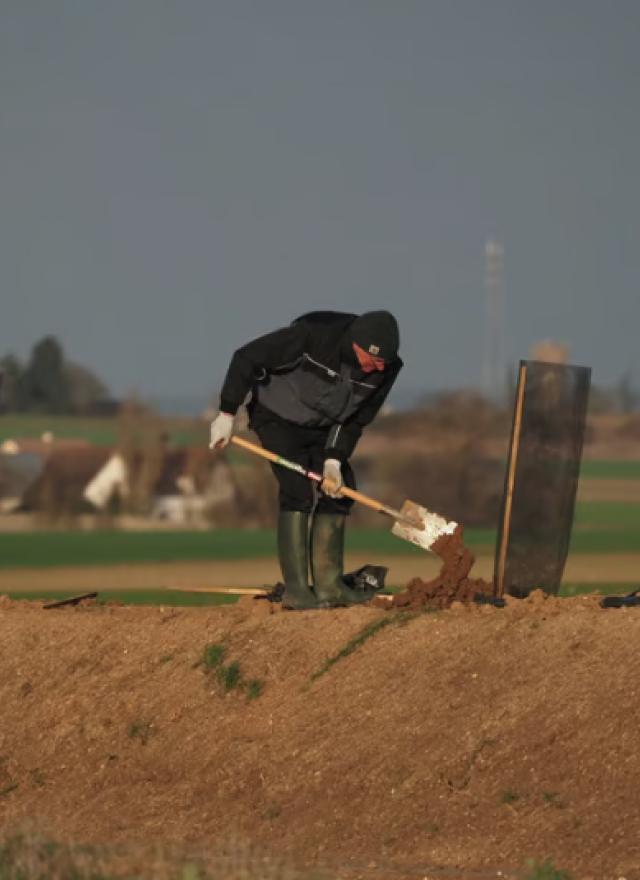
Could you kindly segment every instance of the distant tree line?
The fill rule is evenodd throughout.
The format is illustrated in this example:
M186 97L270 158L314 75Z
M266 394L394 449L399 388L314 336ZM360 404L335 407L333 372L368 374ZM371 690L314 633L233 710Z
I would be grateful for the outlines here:
M34 345L28 361L24 364L13 353L0 358L0 373L2 377L2 387L0 391L0 412L14 412L56 414L67 414L86 413L99 410L101 405L109 405L109 391L105 384L87 368L66 359L62 346L55 336L46 336Z
M614 387L591 386L589 406L589 411L596 414L607 413L615 413L630 414L640 411L640 393L634 385L631 371L626 371Z

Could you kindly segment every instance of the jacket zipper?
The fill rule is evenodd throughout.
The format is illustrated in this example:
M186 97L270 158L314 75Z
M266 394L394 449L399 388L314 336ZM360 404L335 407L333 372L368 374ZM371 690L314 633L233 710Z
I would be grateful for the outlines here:
M305 352L303 356L312 363L318 367L326 371L328 375L332 378L338 377L341 378L340 374L323 364L314 359ZM366 388L375 389L377 386L355 380L349 378L348 380L350 383L359 385Z
M318 367L324 370L329 376L333 378L338 377L338 373L325 365L317 361L310 356L305 352L303 357Z

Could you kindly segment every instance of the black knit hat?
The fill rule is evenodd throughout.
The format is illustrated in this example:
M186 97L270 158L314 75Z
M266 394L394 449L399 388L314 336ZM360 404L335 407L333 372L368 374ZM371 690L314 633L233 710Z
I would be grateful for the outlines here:
M362 349L373 356L382 358L387 362L394 360L398 354L399 344L399 331L396 319L390 312L384 310L367 312L356 318L349 327L348 331L351 341L356 343Z

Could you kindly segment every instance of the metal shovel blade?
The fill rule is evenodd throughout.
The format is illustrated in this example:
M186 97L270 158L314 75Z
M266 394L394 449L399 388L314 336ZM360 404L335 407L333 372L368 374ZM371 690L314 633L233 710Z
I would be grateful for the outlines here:
M397 521L392 528L392 533L398 537L408 541L424 549L430 549L436 540L442 536L453 534L458 526L456 522L448 520L407 499L400 510L404 521ZM421 523L422 527L413 527L406 522L407 518L417 523Z

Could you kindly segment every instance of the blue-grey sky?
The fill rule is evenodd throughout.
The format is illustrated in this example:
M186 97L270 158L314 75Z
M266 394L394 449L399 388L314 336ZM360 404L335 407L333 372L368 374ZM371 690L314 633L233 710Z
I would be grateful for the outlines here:
M598 383L611 384L629 369L640 382L640 8L636 0L187 0L0 0L0 351L26 356L34 340L47 333L58 334L69 356L94 368L117 393L181 396L211 393L219 386L234 347L311 309L392 309L400 321L405 368L398 385L404 392L478 384L482 359L483 247L489 235L502 239L506 250L508 352L514 358L526 355L532 342L549 336L570 344L572 361L591 365Z

